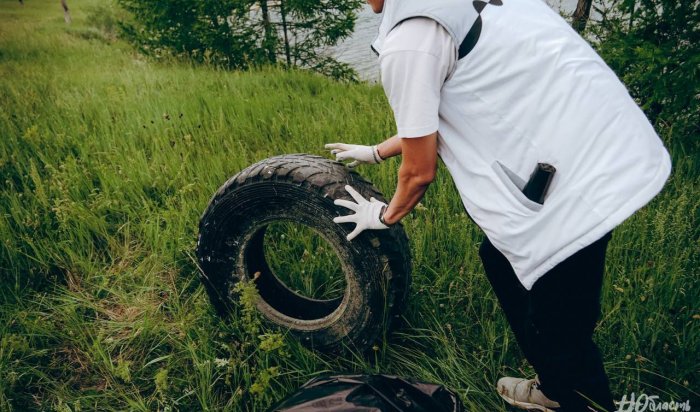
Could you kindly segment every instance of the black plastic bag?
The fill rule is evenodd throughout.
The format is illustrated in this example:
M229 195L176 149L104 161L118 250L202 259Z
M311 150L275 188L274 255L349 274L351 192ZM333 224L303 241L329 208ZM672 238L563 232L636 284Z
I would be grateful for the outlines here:
M347 412L353 411L370 412L462 412L464 408L456 394L443 386L387 375L336 375L314 378L306 383L295 393L267 412Z

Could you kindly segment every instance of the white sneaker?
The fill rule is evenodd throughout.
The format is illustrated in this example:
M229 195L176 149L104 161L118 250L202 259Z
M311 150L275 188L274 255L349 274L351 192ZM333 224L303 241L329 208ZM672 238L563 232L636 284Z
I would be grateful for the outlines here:
M547 398L538 388L539 381L536 379L527 379L508 377L502 377L497 383L497 389L500 396L511 405L519 408L533 411L550 412L555 412L554 408L561 408L558 403Z

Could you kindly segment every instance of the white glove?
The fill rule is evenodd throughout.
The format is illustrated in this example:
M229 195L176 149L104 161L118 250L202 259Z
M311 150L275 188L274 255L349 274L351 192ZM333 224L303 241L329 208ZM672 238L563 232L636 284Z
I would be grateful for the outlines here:
M384 159L380 158L376 145L372 146L357 145L341 143L333 143L324 145L326 149L332 149L331 154L336 156L336 160L340 161L347 160L355 160L347 165L347 166L352 168L362 163L375 164L381 163Z
M379 201L372 197L368 201L352 187L346 184L345 189L353 198L357 203L348 200L340 199L336 199L333 204L345 207L356 212L355 214L336 217L332 220L336 223L346 223L351 222L356 224L355 229L346 237L349 242L366 229L388 229L389 227L380 221L382 209L387 206L386 203Z

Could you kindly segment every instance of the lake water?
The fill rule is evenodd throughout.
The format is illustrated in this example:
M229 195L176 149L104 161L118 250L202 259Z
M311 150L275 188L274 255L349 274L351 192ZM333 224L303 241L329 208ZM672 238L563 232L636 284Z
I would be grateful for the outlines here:
M379 75L379 71L376 56L370 49L370 44L376 36L380 20L380 15L374 14L369 6L365 5L362 10L358 13L358 17L353 35L344 42L333 49L334 56L340 61L348 63L357 70L362 79L372 82L377 82ZM575 8L577 0L547 0L546 2L554 9L560 11L565 14L570 15Z

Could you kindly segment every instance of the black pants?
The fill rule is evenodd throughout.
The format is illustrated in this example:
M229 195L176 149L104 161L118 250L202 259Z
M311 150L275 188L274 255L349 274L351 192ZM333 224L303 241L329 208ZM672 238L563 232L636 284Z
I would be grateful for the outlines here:
M601 407L593 410L613 412L615 408L599 350L592 340L592 335L600 313L600 297L607 244L611 237L610 233L563 261L536 281L531 291L527 291L520 283L507 259L486 238L480 247L480 254L487 276L497 296L522 351L539 376L541 384L539 388L550 399L559 402L565 412L591 411L587 406L592 404L586 398L590 399Z

